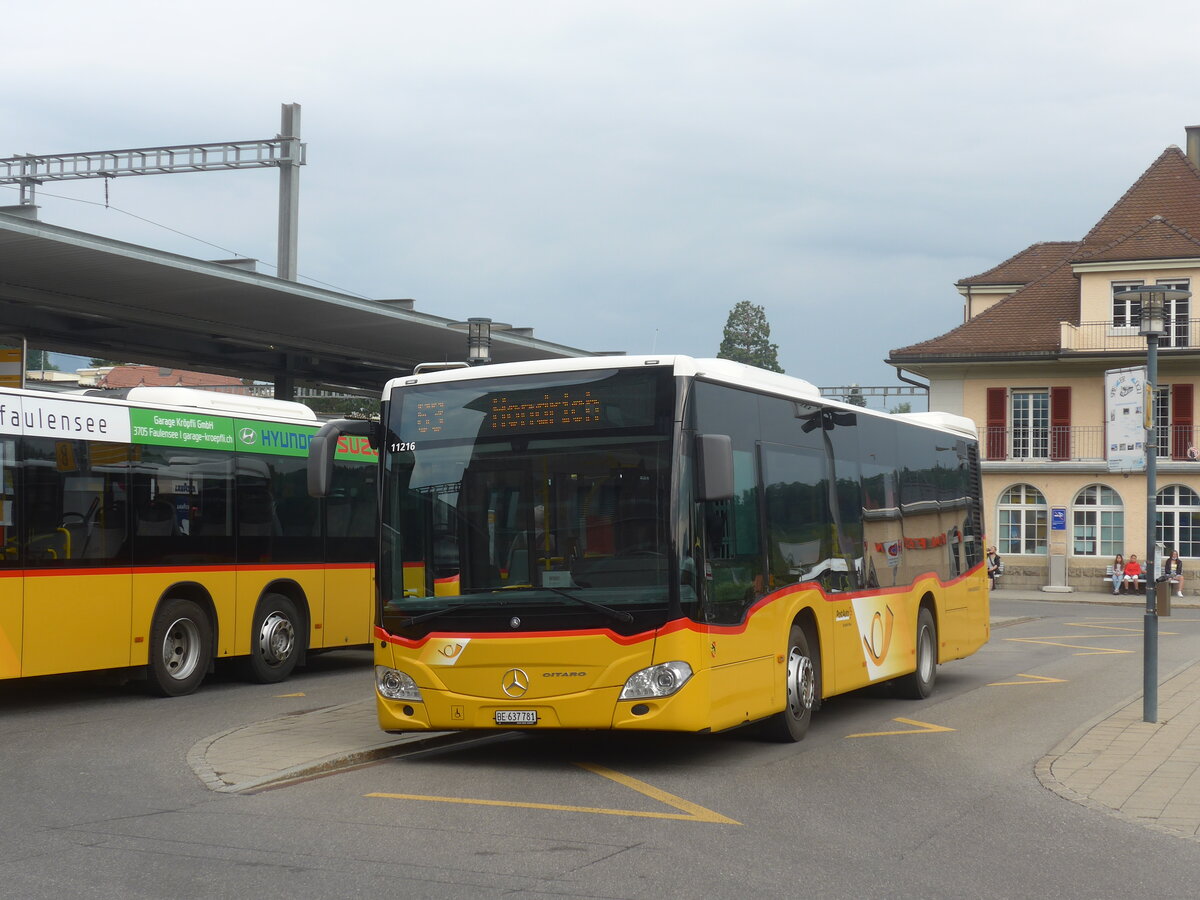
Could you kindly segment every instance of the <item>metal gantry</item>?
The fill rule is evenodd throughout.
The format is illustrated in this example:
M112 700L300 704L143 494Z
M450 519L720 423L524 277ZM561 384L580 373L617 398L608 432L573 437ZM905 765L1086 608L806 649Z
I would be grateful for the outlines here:
M300 104L282 104L281 132L273 139L239 141L43 155L25 154L0 160L0 185L13 184L20 186L20 206L34 206L36 185L46 182L85 179L274 167L280 170L278 277L295 281L298 225L298 167L306 163L306 145L299 140Z

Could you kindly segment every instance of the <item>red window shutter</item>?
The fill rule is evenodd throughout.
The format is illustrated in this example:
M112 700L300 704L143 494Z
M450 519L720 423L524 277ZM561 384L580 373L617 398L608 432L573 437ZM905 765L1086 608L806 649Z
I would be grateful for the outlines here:
M1051 460L1069 460L1071 456L1071 387L1054 387L1050 389Z
M1007 455L1007 442L1006 438L1008 397L1006 388L987 388L986 412L987 418L987 437L986 444L987 460L1004 460Z
M1187 459L1188 450L1193 444L1193 384L1173 384L1171 388L1171 458L1177 460Z

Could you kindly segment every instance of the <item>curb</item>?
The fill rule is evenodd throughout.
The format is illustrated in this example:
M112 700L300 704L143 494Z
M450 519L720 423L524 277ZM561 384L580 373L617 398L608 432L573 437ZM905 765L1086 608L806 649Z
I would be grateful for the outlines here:
M1098 811L1131 824L1135 824L1165 834L1200 843L1200 835L1188 834L1147 819L1130 815L1093 799L1069 787L1053 774L1053 765L1064 756L1084 737L1097 726L1105 722L1142 698L1143 692L1137 691L1108 710L1076 728L1047 754L1039 759L1034 767L1035 774L1042 786L1060 797L1092 810ZM1185 664L1159 680L1161 684L1181 675L1198 664L1193 662ZM1155 723L1159 726L1165 723Z
M213 745L225 738L238 733L286 722L295 724L297 729L303 729L305 717L316 714L327 715L332 712L360 705L360 701L309 710L300 715L288 714L257 722L234 727L197 741L187 752L186 761L199 779L209 790L222 793L238 793L255 791L366 764L397 755L400 748L427 742L438 742L454 732L416 732L395 736L392 740L358 750L345 750L299 764L259 777L232 783L222 778L208 761L208 754Z

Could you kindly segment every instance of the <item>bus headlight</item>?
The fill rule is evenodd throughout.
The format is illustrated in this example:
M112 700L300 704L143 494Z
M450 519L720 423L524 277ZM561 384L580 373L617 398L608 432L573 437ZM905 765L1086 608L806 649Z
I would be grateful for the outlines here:
M377 691L385 698L396 700L422 701L421 693L414 680L407 674L385 666L375 666Z
M629 677L620 695L619 700L645 699L670 696L682 688L691 677L693 673L689 664L683 661L672 661L640 670Z

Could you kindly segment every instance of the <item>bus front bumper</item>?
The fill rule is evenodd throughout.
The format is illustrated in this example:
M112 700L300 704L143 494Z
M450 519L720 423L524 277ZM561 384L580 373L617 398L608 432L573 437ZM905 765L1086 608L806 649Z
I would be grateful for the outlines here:
M697 672L677 693L667 697L620 701L620 687L597 688L577 693L521 700L496 700L422 688L422 701L391 700L375 692L380 728L388 732L476 730L648 730L696 732L708 730L708 672Z

